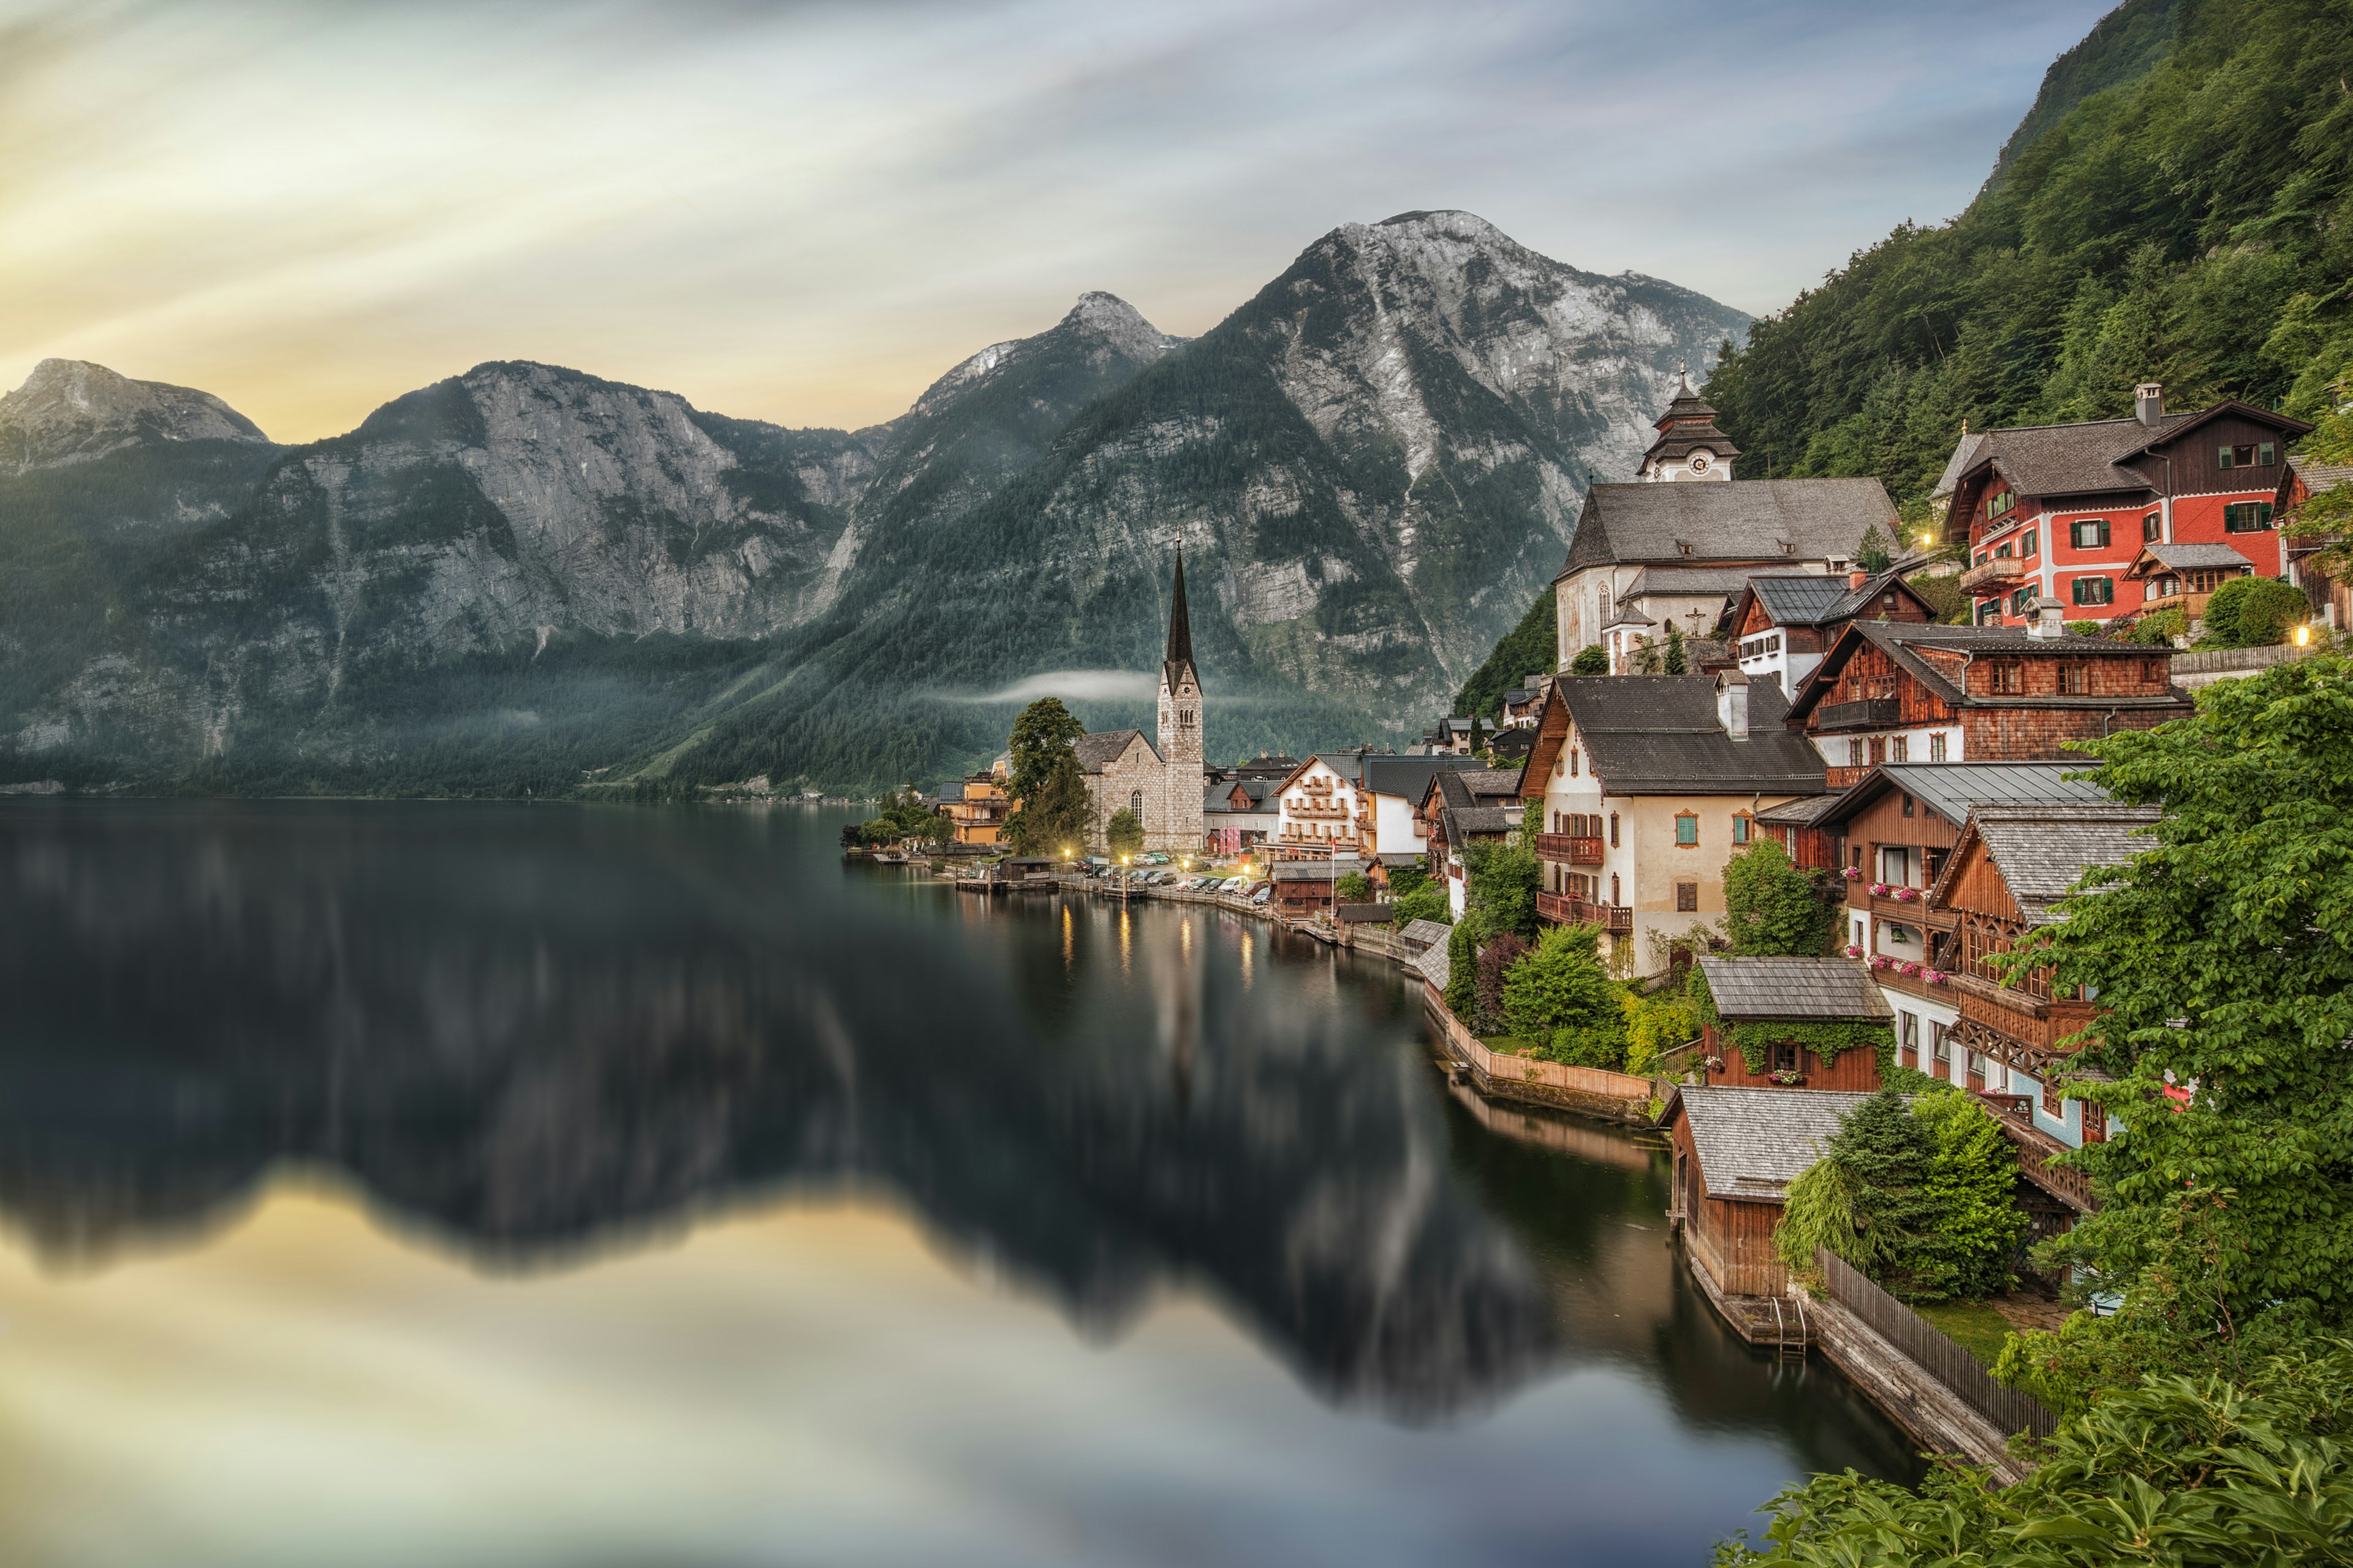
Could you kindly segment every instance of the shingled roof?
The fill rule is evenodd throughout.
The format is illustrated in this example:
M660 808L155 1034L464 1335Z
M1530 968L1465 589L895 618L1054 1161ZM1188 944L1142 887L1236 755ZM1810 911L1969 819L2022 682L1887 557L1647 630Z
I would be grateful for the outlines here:
M1894 507L1877 479L1810 479L1694 482L1641 482L1595 485L1588 492L1560 577L1589 566L1608 564L1797 561L1851 556L1866 529L1875 524L1893 538L1900 528Z
M2061 918L2052 908L2090 868L2121 866L2154 845L2136 832L2159 820L2158 808L2105 802L2095 805L1985 806L1975 811L1947 869L1958 863L1969 835L1979 839L2030 924L2052 924Z
M1445 923L1426 919L1416 919L1403 928L1398 934L1406 946L1418 953L1434 944L1443 946L1451 938L1451 927Z
M2146 544L2131 568L2132 574L2141 574L2149 563L2159 568L2176 571L2213 568L2249 573L2254 568L2247 557L2228 544L2214 542L2155 542Z
M1965 824L1972 808L1989 805L2022 805L2102 804L2110 797L2089 779L2070 779L2067 774L2084 773L2095 764L2085 760L1884 763L1870 771L1814 819L1815 826L1838 828L1893 789L1903 789L1953 825Z
M1718 719L1715 676L1598 676L1558 683L1554 700L1563 701L1603 789L1608 795L1762 793L1776 795L1816 795L1824 789L1826 763L1810 742L1784 725L1788 706L1776 682L1747 683L1748 738L1735 742ZM1527 765L1551 765L1546 742L1541 743Z
M1841 958L1793 956L1731 957L1704 956L1700 962L1716 1013L1726 1019L1788 1019L1879 1020L1893 1017L1892 1009L1865 966Z
M1363 759L1361 784L1370 792L1401 797L1417 805L1427 792L1431 776L1442 772L1454 773L1482 771L1477 760L1467 755L1439 754L1435 755L1373 755Z
M1125 752L1130 743L1142 737L1142 731L1134 728L1118 731L1089 733L1081 736L1073 742L1082 773L1097 773ZM1158 753L1148 739L1144 743L1157 760Z
M1688 1121L1709 1196L1713 1198L1782 1203L1788 1184L1823 1156L1846 1116L1872 1096L1854 1092L1686 1085L1676 1088L1665 1119L1680 1114Z
M1419 973L1441 994L1446 990L1451 975L1450 940L1435 941L1407 964Z

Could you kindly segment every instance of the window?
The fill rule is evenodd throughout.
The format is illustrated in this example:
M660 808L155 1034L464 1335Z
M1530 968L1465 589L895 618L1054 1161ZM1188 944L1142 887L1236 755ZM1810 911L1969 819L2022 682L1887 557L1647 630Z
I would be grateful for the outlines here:
M2218 448L2218 466L2224 469L2273 465L2277 458L2274 442L2221 447Z
M2031 558L2036 555L2039 550L2039 530L2030 529L2023 534L2020 548L2020 554L2023 557Z
M1580 763L1579 754L1577 749L1572 747L1568 752L1569 764L1569 772L1572 776L1577 776L1580 772Z
M1884 739L1873 738L1869 742L1869 761L1875 765L1886 761Z
M2022 690L2022 666L2015 660L1990 661L1988 665L1988 691L1992 694L2002 695L2021 694Z
M1905 1012L1900 1014L1900 1030L1901 1065L1917 1068L1919 1016Z
M1699 822L1695 814L1686 812L1678 814L1675 822L1675 842L1680 847L1695 847L1699 842Z
M2077 550L2090 550L2106 548L2111 542L2110 524L2106 519L2084 519L2070 523L2071 542Z
M1778 653L1781 650L1782 641L1779 633L1768 637L1767 649L1767 654Z
M1145 812L1145 797L1141 791L1132 792L1130 809L1139 824L1143 822Z
M1683 880L1675 883L1676 910L1680 912L1695 912L1699 910L1698 885L1696 881Z
M1902 793L1902 815L1908 818L1915 816L1915 801L1914 795L1907 791Z
M2014 542L2005 542L1995 549L1994 554L1995 559L2013 559L2017 552Z
M1865 742L1858 738L1850 738L1847 742L1847 758L1849 766L1862 766L1867 762L1867 750Z
M2104 605L2114 602L2114 579L2103 576L2088 576L2074 579L2071 586L2073 601L2076 605Z
M2015 590L2010 598L2010 613L2018 616L2025 616L2030 612L2038 593L2036 585L2029 584Z
M2065 695L2085 695L2089 690L2088 666L2081 664L2062 664L2057 669L2057 687L2060 693Z
M1769 1047L1769 1069L1776 1073L1796 1073L1799 1069L1799 1046L1794 1042L1784 1041L1772 1044Z
M1620 879L1619 874L1613 873L1610 877L1610 901L1613 906L1622 902L1620 895Z
M2141 521L2144 542L2160 542L2162 531L2162 511L2153 510L2144 515Z
M1948 1064L1950 1060L1950 1044L1946 1032L1946 1025L1935 1022L1932 1026L1932 1046L1933 1060L1938 1064Z
M1753 818L1745 815L1734 816L1732 824L1732 838L1736 846L1746 846L1750 842L1754 822Z
M2271 502L2242 502L2226 505L2224 509L2224 526L2227 532L2248 532L2267 531L2271 526L2274 510Z
M1990 495L1987 502L1987 514L1989 518L2005 516L2016 508L2016 497L2012 490L2006 489Z
M1896 763L1903 763L1908 761L1908 737L1900 736L1890 739L1888 742L1888 760Z
M1609 818L1609 837L1610 847L1617 847L1620 844L1620 824L1619 814L1612 812Z
M1934 763L1941 763L1947 760L1947 740L1945 732L1939 731L1929 736L1929 760Z
M1599 617L1601 625L1607 626L1611 618L1611 594L1609 588L1605 585L1599 589Z

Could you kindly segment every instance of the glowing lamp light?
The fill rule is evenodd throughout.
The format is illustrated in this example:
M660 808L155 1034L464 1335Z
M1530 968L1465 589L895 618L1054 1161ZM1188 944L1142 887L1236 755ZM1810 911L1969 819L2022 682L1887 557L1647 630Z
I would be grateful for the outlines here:
M2308 625L2298 625L2294 630L2294 642L2296 647L2303 647L2309 646L2311 635L2311 628Z

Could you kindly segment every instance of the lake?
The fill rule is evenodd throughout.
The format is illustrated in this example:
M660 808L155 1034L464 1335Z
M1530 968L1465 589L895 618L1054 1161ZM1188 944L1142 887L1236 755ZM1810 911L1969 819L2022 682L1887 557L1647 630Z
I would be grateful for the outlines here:
M1487 1106L1438 1071L1418 995L1397 972L1222 911L1050 895L985 900L902 869L842 864L839 812L366 803L16 802L0 804L0 1554L13 1567L259 1568L411 1564L1340 1565L1697 1563L1778 1487L1823 1467L1915 1478L1907 1446L1835 1373L1750 1352L1716 1321L1669 1248L1665 1155L1625 1130Z

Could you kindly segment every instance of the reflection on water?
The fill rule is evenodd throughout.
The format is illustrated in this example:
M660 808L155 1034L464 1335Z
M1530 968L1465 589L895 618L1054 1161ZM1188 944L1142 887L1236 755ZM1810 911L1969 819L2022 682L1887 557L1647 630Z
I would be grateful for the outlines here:
M1657 1157L1617 1131L1501 1110L1452 1094L1428 1063L1418 1004L1390 975L1205 910L978 900L913 876L841 868L826 815L569 808L18 804L0 809L0 1207L29 1256L0 1277L10 1317L63 1325L60 1363L102 1380L181 1332L172 1301L280 1369L273 1346L315 1341L354 1380L304 1462L355 1468L316 1507L355 1525L404 1485L367 1470L397 1423L364 1329L384 1334L419 1389L478 1390L500 1433L470 1471L490 1494L416 1515L367 1560L589 1561L574 1524L684 1562L1689 1561L1798 1468L1852 1463L1879 1474L1909 1468L1886 1428L1820 1373L1775 1374L1712 1322L1664 1246ZM763 1450L851 1451L902 1472L872 1510L728 1481L733 1461L670 1483L601 1488L559 1528L547 1458L599 1437L576 1491L632 1449L627 1412L650 1403L643 1440L757 1419ZM174 1506L212 1515L235 1462L197 1468L219 1478L208 1509L139 1469L129 1434L167 1415L235 1423L270 1376L153 1401L82 1402L71 1421L0 1339L0 1432L13 1449L64 1429ZM182 1561L303 1561L316 1531L242 1510L210 1527L235 1543ZM47 1505L9 1560L132 1562ZM954 1265L906 1264L900 1215ZM864 1391L857 1415L804 1391L842 1379ZM1697 1464L1715 1467L1703 1506L1683 1498Z

